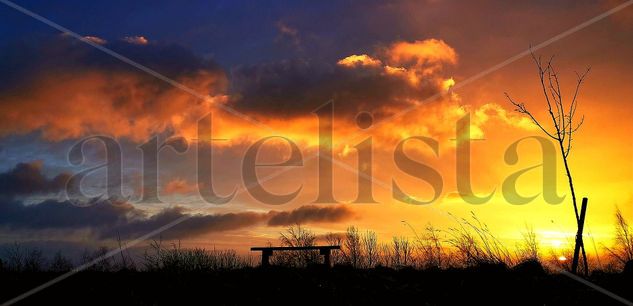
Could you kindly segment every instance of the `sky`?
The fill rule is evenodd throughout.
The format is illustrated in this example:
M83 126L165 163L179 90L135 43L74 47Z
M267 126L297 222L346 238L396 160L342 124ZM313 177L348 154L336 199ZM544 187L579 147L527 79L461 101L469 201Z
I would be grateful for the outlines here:
M625 1L483 1L190 1L185 4L166 1L66 1L62 2L20 1L15 3L78 34L83 42L8 6L0 5L0 236L0 243L22 242L57 247L111 244L119 237L130 241L184 216L189 219L159 234L165 240L180 240L185 246L232 248L242 252L255 245L276 244L281 230L298 223L320 234L342 232L349 226L375 231L383 241L395 236L414 237L429 224L446 230L474 214L512 248L528 228L533 228L544 249L563 252L575 235L575 220L567 179L559 153L543 150L533 136L545 136L528 118L514 110L504 93L523 103L551 130L536 66L529 54L505 61L545 41L547 45L533 52L546 60L552 57L566 101L573 95L577 73L591 68L579 94L577 112L585 121L574 137L569 161L578 197L589 197L586 229L596 252L611 241L616 207L632 220L631 186L633 182L632 97L633 7L628 7L559 39L549 40ZM79 149L76 143L93 135L112 139L121 151L121 183L107 182L104 168L88 173L80 185L87 194L78 201L65 192L68 180L112 158L98 140L89 140ZM456 181L465 174L459 156L465 126L470 132L470 180L475 196L491 196L484 204L472 204L459 193ZM257 189L244 182L248 153L259 164L282 164L297 157L301 161L288 166L263 166L254 170L264 189ZM157 171L144 171L143 145L155 137L162 144ZM516 182L517 193L531 199L520 206L504 197L503 181L525 169ZM333 199L323 200L318 190L327 184L327 173L318 166L331 164ZM331 114L332 137L319 137L320 114ZM220 198L237 192L231 200L219 206L203 199L212 187ZM261 202L262 191L289 196L278 204ZM212 156L211 166L199 173L200 156ZM108 187L121 187L124 191L116 198L104 193ZM320 149L331 149L333 162L317 157ZM130 60L126 63L94 47L106 48ZM156 187L142 183L154 172L159 179ZM371 188L372 199L358 197L362 188ZM141 197L152 192L158 193L158 200ZM371 163L361 156L361 152L371 152ZM538 166L554 159L554 168Z

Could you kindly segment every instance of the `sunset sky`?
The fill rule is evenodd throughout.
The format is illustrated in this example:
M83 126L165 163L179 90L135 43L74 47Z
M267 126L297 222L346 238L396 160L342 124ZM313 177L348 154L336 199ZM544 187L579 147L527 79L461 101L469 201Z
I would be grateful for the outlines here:
M575 218L562 161L557 153L556 189L563 203L549 205L542 197L542 168L529 171L517 181L520 195L538 197L524 205L509 204L502 195L502 182L513 173L543 163L538 142L527 139L518 146L518 162L512 165L503 160L509 145L524 137L543 134L507 101L504 92L522 102L544 123L548 116L536 68L529 55L506 61L536 45L535 55L554 58L565 99L573 94L577 72L592 68L580 92L578 113L586 118L575 137L569 159L578 197L589 197L586 231L588 253L600 252L611 241L615 208L619 206L628 220L632 220L633 148L633 74L633 4L563 37L556 37L626 1L460 1L428 0L424 1L250 1L191 1L186 4L163 1L58 2L19 1L15 3L85 38L83 42L9 6L0 6L0 245L16 241L53 248L76 248L113 244L118 236L130 241L188 214L191 218L158 235L168 240L180 240L183 245L235 249L244 253L250 246L278 243L279 232L298 222L319 234L344 231L349 225L376 232L382 240L415 235L403 220L421 232L428 223L445 230L474 213L512 249L528 226L533 228L544 249L562 253L575 234ZM84 146L84 164L69 164L68 151L79 139L101 134L118 140L122 150L124 199L95 199L85 208L71 205L63 191L68 176L104 162L104 147L93 141ZM250 145L267 136L283 136L293 141L301 151L303 166L258 169L260 179L285 170L262 184L268 191L283 195L302 189L288 204L274 205L261 203L243 188L242 160ZM408 141L403 150L411 159L436 169L444 184L438 199L428 205L416 205L392 198L393 181L413 199L431 200L434 191L426 181L409 175L394 165L394 151L400 141L412 136L425 136L438 141L438 153L419 141ZM314 111L328 101L333 101L333 189L337 203L315 203L318 191L318 119ZM143 158L138 147L155 135L161 142L176 135L186 138L188 151L161 150L158 177L161 203L141 203ZM471 171L473 190L479 197L495 192L487 203L476 205L464 202L456 188L456 150L459 120L469 115L472 141ZM204 203L197 190L208 188L207 182L197 182L197 147L211 145L213 152L213 188L224 197L237 188L237 195L226 205ZM356 146L371 136L372 142L373 195L377 203L355 203L359 167ZM278 138L264 143L257 159L260 163L281 163L289 158L292 147ZM96 196L105 188L104 171L96 171L88 176L82 186ZM211 113L213 135L197 135L198 121ZM362 111L373 115L374 126L363 131L354 118ZM110 50L138 64L125 63L102 50Z

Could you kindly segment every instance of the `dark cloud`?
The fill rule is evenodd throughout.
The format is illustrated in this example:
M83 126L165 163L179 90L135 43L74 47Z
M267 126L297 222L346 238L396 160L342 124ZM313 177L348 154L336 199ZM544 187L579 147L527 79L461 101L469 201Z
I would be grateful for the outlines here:
M288 60L272 63L237 67L231 73L231 105L241 111L252 114L263 114L267 116L305 116L329 100L334 100L335 115L355 114L361 111L372 111L379 115L386 111L404 107L411 104L413 100L422 100L440 92L441 88L437 75L428 75L416 83L412 83L406 76L387 72L383 66L359 67L352 69L331 63L325 63L299 59L300 60Z
M0 49L0 55L3 59L0 63L0 70L5 72L0 77L0 90L14 89L18 86L30 86L35 76L47 74L85 73L89 71L96 71L107 72L116 74L121 72L134 73L144 77L150 82L155 82L157 86L172 87L138 69L69 36L60 35L41 39L27 38L10 44ZM202 70L212 72L221 72L221 68L211 60L204 59L196 55L190 50L176 44L133 44L122 41L112 41L104 44L104 46L168 77L175 79L192 75Z
M111 239L119 237L126 239L132 239L151 232L179 219L185 219L180 223L158 234L166 239L177 239L200 235L208 233L235 230L265 223L269 226L283 226L296 224L338 222L348 219L352 216L352 212L344 206L328 207L305 206L288 212L271 211L266 213L248 212L242 212L206 215L202 214L192 214L181 207L169 208L151 216L127 202L93 199L90 204L78 207L67 201L47 200L37 204L26 205L16 200L5 200L0 202L0 227L16 230L66 230L71 231L85 229L91 230L98 239Z
M209 215L197 214L189 214L181 206L164 210L157 214L147 218L133 220L120 226L103 230L101 233L101 238L110 238L119 236L129 238L137 237L153 231L181 218L186 218L186 220L165 231L160 233L160 236L166 239L181 238L192 236L197 236L205 233L235 230L255 225L264 221L268 218L270 214L249 212L218 214Z
M338 222L350 219L354 214L347 206L331 206L319 207L311 205L306 205L291 211L274 213L267 223L270 226L284 226L296 224L315 223L331 223Z
M0 135L24 134L40 130L44 138L56 141L81 137L88 134L104 134L117 137L126 137L136 140L144 140L151 134L180 129L195 123L200 117L210 111L210 104L145 72L70 37L58 37L12 44L0 50L0 71L4 71L0 78ZM118 40L111 42L103 42L104 46L186 86L201 95L210 97L223 94L227 87L225 73L213 61L205 59L178 45L154 44L133 44Z
M126 223L129 218L141 218L144 214L140 211L136 210L131 204L123 202L113 201L104 201L95 199L91 204L84 207L77 207L68 201L46 200L37 204L26 205L19 201L13 200L6 200L0 203L0 226L5 226L11 229L28 229L33 230L56 229L73 229L92 228L96 229L105 228Z
M42 162L32 162L30 163L19 163L12 169L4 173L0 173L0 196L6 197L21 196L40 194L54 193L62 191L65 187L67 182L71 174L63 173L51 178L46 177L42 171Z

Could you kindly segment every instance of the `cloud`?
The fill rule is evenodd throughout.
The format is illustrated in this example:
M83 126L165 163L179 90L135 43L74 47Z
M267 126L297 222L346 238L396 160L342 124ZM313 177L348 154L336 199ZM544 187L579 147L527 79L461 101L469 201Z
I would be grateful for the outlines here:
M70 177L70 174L64 173L58 175L50 179L45 176L42 171L43 166L41 162L37 161L28 163L19 163L12 169L4 173L0 173L0 196L8 197L41 194L54 193L62 191L65 187L66 183Z
M138 45L146 45L149 43L148 39L143 36L127 36L123 38L123 42L124 41L131 44Z
M444 91L446 78L441 73L444 66L455 64L457 60L457 55L454 49L441 40L430 39L416 42L396 42L382 50L378 50L375 56L364 54L347 56L334 63L315 62L303 59L287 60L271 63L237 67L231 71L230 99L233 106L242 111L250 114L282 117L307 116L319 106L330 100L335 100L335 114L339 116L354 115L360 111L372 111L377 116L410 106L414 101L418 101Z
M200 214L192 213L182 207L166 208L155 214L150 214L126 201L110 200L95 198L89 201L89 205L75 206L71 201L46 200L39 203L27 205L18 200L8 199L0 200L0 227L15 230L28 230L32 231L43 230L63 230L68 231L89 230L99 239L113 239L119 237L126 239L133 238L149 233L179 219L186 220L162 232L161 236L166 239L172 239L203 235L209 233L241 229L262 224L270 226L283 226L295 224L341 222L354 216L350 209L343 206L329 207L305 206L286 212L273 211L265 212L237 212L218 214Z
M297 224L314 223L332 223L347 220L354 216L353 212L346 206L333 206L321 207L310 205L306 205L291 211L285 212L280 212L273 215L268 221L268 226L284 226Z
M375 59L365 54L359 55L351 55L340 60L336 63L339 65L352 68L361 66L378 67L382 65L382 63L379 59Z
M334 99L336 116L350 123L359 111L370 111L379 119L433 95L447 91L447 78L442 75L442 68L455 62L456 54L452 48L440 40L429 40L410 42L397 42L384 49L377 48L375 54L350 55L336 62L323 62L299 59L235 67L228 76L213 62L199 57L179 46L155 44L140 45L122 41L108 42L108 47L206 96L205 100L199 99L69 37L60 36L52 39L5 48L0 53L7 60L0 63L0 70L9 72L0 77L0 137L13 134L25 134L35 132L47 141L59 141L97 134L127 139L138 143L157 133L177 134L196 139L196 121L217 108L213 105L223 104L261 120L294 136L306 138L301 127L288 128L284 120L312 118L311 112L327 101ZM221 118L217 115L214 119L226 139L248 138L264 132L237 118Z
M197 186L195 184L191 184L186 181L186 180L178 178L177 178L170 181L164 186L163 191L166 194L186 194L194 192L197 190Z
M137 210L130 204L125 202L111 201L104 201L95 199L90 206L84 207L77 207L68 201L46 200L37 204L25 205L19 201L11 200L6 200L0 203L0 226L4 226L12 229L58 229L105 228L125 223L128 218L139 217L143 216L143 213Z
M99 37L93 36L84 36L85 39L97 44L102 45L106 44L107 42L106 40Z
M287 41L295 47L300 47L301 41L298 29L290 26L286 23L282 21L279 21L275 24L279 34L275 41L279 41L277 42L283 41Z
M405 65L417 67L432 66L445 63L456 64L457 62L457 55L456 51L442 40L434 39L428 39L426 40L419 40L412 42L400 41L392 44L387 51L387 55L392 63L399 65Z
M190 214L183 207L168 208L150 217L134 219L124 224L101 231L101 238L111 238L120 235L124 237L135 237L146 234L152 231L181 218L187 218L185 221L162 233L162 237L169 239L203 235L208 233L235 230L263 224L270 226L285 226L297 224L322 223L334 223L347 220L354 216L351 210L345 206L321 207L309 205L285 212L271 211L266 213L252 212L239 212L220 214Z
M227 84L224 72L213 62L200 58L188 50L175 45L140 45L123 42L111 42L107 47L186 86L209 98L201 100L150 75L69 37L59 36L47 40L14 45L0 50L0 57L5 58L0 65L0 70L5 72L0 78L0 136L19 133L24 134L37 131L47 140L60 140L76 138L90 134L104 134L116 137L126 137L133 140L144 140L151 134L166 131L193 129L198 119L211 110L214 103L222 103Z
M160 234L164 239L182 238L201 235L213 232L220 232L240 229L256 225L264 222L270 216L265 213L246 212L203 215L205 214L188 214L182 207L175 207L166 209L157 214L147 218L133 220L119 226L102 230L100 234L100 238L112 238L121 235L121 237L131 238L143 235L160 228L165 225L182 218L186 218L186 220L165 231Z

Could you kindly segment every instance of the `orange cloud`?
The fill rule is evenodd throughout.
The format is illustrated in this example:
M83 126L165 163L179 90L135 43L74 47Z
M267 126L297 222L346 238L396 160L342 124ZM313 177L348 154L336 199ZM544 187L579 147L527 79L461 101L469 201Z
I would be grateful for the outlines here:
M170 129L178 130L188 126L195 127L198 119L211 110L214 103L222 103L222 96L212 97L202 101L174 87L160 89L154 84L148 83L146 78L131 73L94 71L74 74L59 74L40 77L28 90L12 96L2 97L4 103L0 103L0 134L7 134L12 132L25 133L39 129L45 139L56 141L71 138L76 138L90 134L104 134L116 137L127 137L133 140L145 140L150 134ZM191 78L180 80L198 92L208 92L208 87L224 81L222 76L202 72Z
M126 36L128 37L124 37L123 40L128 43L138 45L146 45L149 43L148 39L143 36Z
M186 180L178 178L172 180L167 183L163 189L164 193L169 194L186 194L194 192L197 190L197 186L194 184L189 184Z
M106 44L107 42L106 40L95 36L84 36L84 39L88 40L97 44L102 45Z
M428 39L420 41L408 42L403 41L392 44L387 51L387 55L394 65L407 65L418 66L433 65L445 63L453 64L457 64L457 55L456 51L442 40L434 39Z
M8 69L14 73L3 84L11 90L0 90L0 136L11 134L22 134L39 131L44 139L56 141L75 138L91 134L101 134L117 137L126 137L135 141L145 141L149 135L166 131L195 131L197 120L215 108L217 103L226 103L225 94L228 82L223 71L210 63L188 54L181 48L170 46L126 46L127 50L133 48L141 55L146 54L153 62L147 64L157 71L167 74L173 79L205 97L201 99L163 82L132 67L102 54L93 48L75 43L67 36L60 36L51 41L45 41L19 54L31 52L37 56L17 57ZM157 53L164 57L175 57L167 63L154 57ZM121 42L114 42L109 46L115 49L121 46ZM15 52L8 48L5 52Z
M375 67L379 67L383 64L379 59L375 59L365 54L359 55L351 55L342 59L337 62L338 65L346 67L355 67L362 66Z
M441 90L447 90L455 84L451 77L450 79L439 78L437 73L447 64L457 64L457 55L456 51L442 40L432 39L425 40L410 42L402 41L394 43L383 51L384 60L377 59L366 54L356 55L351 55L342 59L337 62L338 66L343 66L349 68L365 67L382 68L385 75L399 77L405 80L412 86L419 86L423 80L435 80Z

